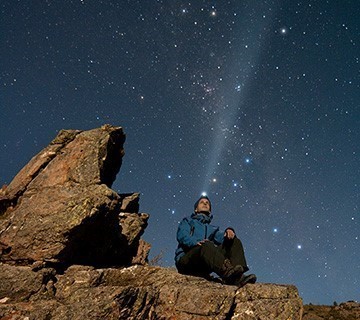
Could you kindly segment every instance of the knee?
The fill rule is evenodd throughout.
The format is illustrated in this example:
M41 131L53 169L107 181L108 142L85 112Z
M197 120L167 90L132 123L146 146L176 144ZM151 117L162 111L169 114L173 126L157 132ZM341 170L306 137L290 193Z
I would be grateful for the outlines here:
M240 246L242 246L242 243L240 239L236 237L233 239L232 238L232 242L231 245Z
M201 245L201 255L203 255L207 253L210 253L216 250L216 247L214 243L210 241L207 241Z
M239 238L235 237L234 239L234 243L242 245L241 240Z
M200 246L203 248L215 248L215 244L211 241L206 241Z

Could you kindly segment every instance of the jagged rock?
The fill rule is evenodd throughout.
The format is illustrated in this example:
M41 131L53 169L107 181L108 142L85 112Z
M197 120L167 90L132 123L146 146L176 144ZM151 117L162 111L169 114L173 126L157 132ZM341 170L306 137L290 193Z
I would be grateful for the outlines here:
M295 286L289 286L269 284L260 284L248 285L239 289L234 286L228 286L195 277L178 274L174 269L145 266L134 266L121 269L115 268L97 269L87 266L70 266L63 275L56 275L55 288L53 298L45 301L41 299L39 295L27 297L27 299L12 299L0 305L0 318L14 314L18 317L33 319L100 319L203 319L261 319L265 320L301 319L302 303ZM41 279L35 276L40 284ZM4 298L0 294L0 301ZM27 272L34 272L29 269Z
M138 240L138 235L142 233L142 232L147 226L148 215L143 213L144 214L124 213L120 213L120 224L122 228L122 233L126 238L127 241L129 245L133 245L134 241Z
M132 260L132 264L137 264L144 265L149 263L148 259L148 255L151 248L151 245L142 239L139 240L139 241L136 255L134 256Z
M64 307L62 305L57 303L53 300L48 301L30 302L25 303L7 304L2 305L0 300L0 320L40 320L57 319L53 315L55 310L60 310ZM61 319L72 319L65 317ZM72 318L75 319L80 319L78 318Z
M73 263L98 266L130 265L137 253L139 240L147 224L148 215L135 212L118 214L124 211L120 208L139 209L134 204L138 199L138 194L121 197L110 188L122 163L123 145L125 138L122 128L107 125L90 131L62 130L55 139L26 165L13 180L7 188L3 188L0 197L0 261L18 265L29 265L41 261L48 265L65 268ZM147 253L140 251L143 256L137 260L145 262Z
M81 131L73 130L62 130L49 146L36 156L32 158L30 162L18 173L9 186L3 186L0 195L0 213L2 213L11 207L15 206L19 199L21 195L25 192L27 187L30 183L39 173L57 154L68 142L72 141L75 137Z
M120 209L122 212L135 213L139 212L139 193L130 193L126 194L120 194L120 195L122 202L121 209Z
M27 301L34 297L36 298L45 299L50 297L54 294L54 289L52 286L55 280L55 269L43 269L39 272L34 272L30 267L22 266L12 266L4 264L0 264L0 301L12 303Z

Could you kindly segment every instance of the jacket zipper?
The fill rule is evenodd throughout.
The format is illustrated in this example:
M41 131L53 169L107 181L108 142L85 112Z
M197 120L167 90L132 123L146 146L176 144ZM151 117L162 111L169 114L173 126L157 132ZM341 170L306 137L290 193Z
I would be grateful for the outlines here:
M193 236L195 227L193 226L191 226L190 231L190 236Z

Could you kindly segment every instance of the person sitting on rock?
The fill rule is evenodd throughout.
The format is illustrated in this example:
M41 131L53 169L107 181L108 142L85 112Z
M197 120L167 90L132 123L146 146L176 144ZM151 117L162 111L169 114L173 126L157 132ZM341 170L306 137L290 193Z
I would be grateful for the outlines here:
M254 274L246 275L244 273L249 270L246 261L242 244L239 238L237 238L234 229L229 227L223 232L219 231L219 227L214 226L210 224L212 219L211 210L211 202L207 196L201 196L196 202L194 206L194 213L189 217L184 218L180 223L177 232L178 247L175 254L175 263L179 273L190 275L198 276L210 279L210 275L213 271L221 278L223 283L241 287L248 283L256 283L256 277Z

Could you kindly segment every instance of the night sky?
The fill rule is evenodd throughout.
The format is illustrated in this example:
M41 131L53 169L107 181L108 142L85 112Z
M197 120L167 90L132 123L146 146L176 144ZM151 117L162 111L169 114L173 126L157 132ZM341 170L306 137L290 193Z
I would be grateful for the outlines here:
M173 266L177 225L182 218L191 214L195 200L205 191L212 201L213 224L222 227L233 226L244 245L249 266L260 282L295 284L305 303L324 304L360 299L359 201L360 171L360 63L360 4L358 0L281 1L271 0L192 1L170 0L116 1L84 0L64 1L2 0L1 5L0 104L1 108L0 145L0 184L8 184L20 169L55 137L61 129L93 129L106 123L123 127L127 135L124 162L113 188L120 193L141 192L140 211L150 213L149 225L143 238L152 244L150 260L161 254L161 266Z

